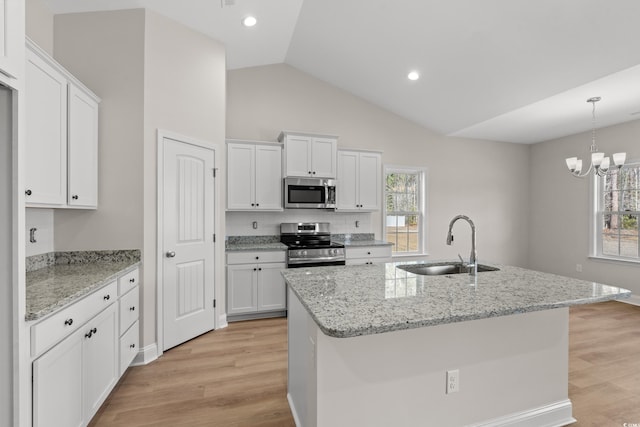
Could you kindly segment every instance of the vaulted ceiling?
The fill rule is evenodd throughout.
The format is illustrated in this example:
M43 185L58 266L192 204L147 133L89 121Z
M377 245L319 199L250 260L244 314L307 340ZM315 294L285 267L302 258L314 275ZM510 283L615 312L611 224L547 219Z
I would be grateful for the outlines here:
M54 14L144 7L171 18L222 42L226 46L228 70L283 62L442 134L520 143L533 143L588 130L591 126L591 105L585 101L594 96L603 97L597 106L598 128L640 118L640 1L633 0L175 0L43 0ZM248 29L241 25L241 19L248 15L256 16L258 24ZM409 81L406 76L413 69L422 75L418 81Z

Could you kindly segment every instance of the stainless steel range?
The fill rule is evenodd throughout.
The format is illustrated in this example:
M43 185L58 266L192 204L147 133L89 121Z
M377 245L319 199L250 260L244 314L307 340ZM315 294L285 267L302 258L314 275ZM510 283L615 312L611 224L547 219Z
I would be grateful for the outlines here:
M330 223L282 223L280 227L281 233L281 242L288 246L287 267L291 268L336 265L345 265L345 252L344 245L337 243L331 242Z

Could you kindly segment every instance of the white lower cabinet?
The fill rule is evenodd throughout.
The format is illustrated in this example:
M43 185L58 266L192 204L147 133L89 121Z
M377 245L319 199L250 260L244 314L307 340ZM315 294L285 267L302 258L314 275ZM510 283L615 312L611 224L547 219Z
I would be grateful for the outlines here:
M33 362L33 423L34 427L49 426L85 426L106 398L118 379L117 368L118 355L117 350L118 341L117 330L117 305L112 304L74 333Z
M275 251L273 252L253 252L231 253L227 254L227 313L231 318L235 315L246 315L242 318L248 318L252 314L258 317L264 317L263 313L274 312L280 312L286 310L286 285L280 271L286 268L284 251Z
M138 270L136 269L121 276L118 280L111 283L31 326L31 351L35 358L32 363L33 381L33 427L86 426L98 410L139 350L139 305Z
M345 253L346 261L346 265L370 264L392 262L392 245L380 245L378 246L368 246L346 247Z

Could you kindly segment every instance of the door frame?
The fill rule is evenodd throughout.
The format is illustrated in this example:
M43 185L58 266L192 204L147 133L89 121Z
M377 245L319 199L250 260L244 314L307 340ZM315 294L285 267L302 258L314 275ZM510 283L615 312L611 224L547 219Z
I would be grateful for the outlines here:
M164 329L163 288L164 284L163 275L163 267L164 253L162 245L164 235L163 226L164 214L163 210L164 192L164 142L165 138L173 140L177 142L211 150L214 152L214 167L219 173L218 163L221 152L218 144L192 138L173 132L158 128L157 133L157 199L156 210L157 214L156 251L156 333L157 357L161 356L164 352ZM213 212L214 232L217 237L214 246L214 283L213 296L217 301L218 269L222 267L218 261L218 256L220 241L220 216L218 212L220 200L219 175L214 180L214 208ZM216 304L213 323L214 329L219 329L218 313L221 307Z

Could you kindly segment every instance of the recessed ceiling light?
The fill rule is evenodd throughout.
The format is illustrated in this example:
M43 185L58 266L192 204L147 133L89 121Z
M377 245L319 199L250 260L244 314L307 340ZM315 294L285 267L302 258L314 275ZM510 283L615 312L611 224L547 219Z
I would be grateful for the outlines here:
M242 24L247 27L252 27L256 25L257 21L257 20L255 17L251 16L247 16L242 20Z
M418 80L420 77L419 73L416 71L411 71L407 76L408 79L414 81Z

